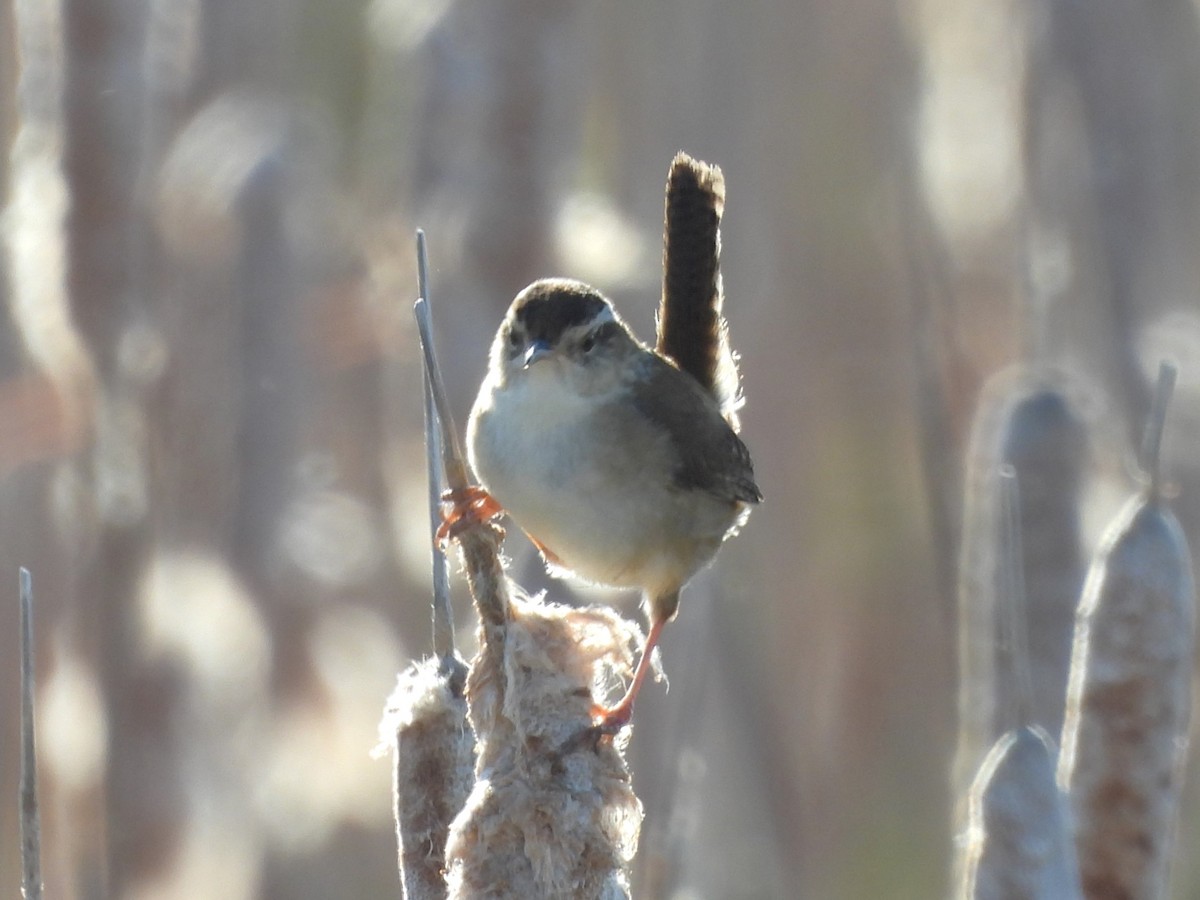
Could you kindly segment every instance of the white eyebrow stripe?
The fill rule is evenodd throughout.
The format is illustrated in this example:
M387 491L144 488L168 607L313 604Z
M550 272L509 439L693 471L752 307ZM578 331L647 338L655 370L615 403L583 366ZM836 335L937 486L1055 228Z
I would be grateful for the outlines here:
M589 327L610 322L615 321L615 317L611 305L605 304L589 323Z

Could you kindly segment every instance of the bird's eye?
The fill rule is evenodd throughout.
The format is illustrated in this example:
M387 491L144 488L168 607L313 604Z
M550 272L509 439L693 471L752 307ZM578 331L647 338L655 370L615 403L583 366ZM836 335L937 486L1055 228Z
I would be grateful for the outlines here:
M589 335L580 343L581 350L585 353L590 352L595 346L596 341L594 335Z

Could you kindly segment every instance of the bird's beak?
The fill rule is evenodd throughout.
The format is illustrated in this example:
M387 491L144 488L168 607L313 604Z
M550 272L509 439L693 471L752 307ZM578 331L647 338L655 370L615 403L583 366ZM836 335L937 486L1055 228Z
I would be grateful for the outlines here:
M551 354L551 347L546 341L538 340L534 340L528 347L525 354L523 362L523 368L527 369L540 360L545 358Z

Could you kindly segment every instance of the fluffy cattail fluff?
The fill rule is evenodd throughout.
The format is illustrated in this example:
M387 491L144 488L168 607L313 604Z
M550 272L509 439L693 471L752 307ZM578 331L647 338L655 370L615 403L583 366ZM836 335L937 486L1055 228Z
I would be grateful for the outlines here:
M632 627L607 607L575 608L511 597L508 620L501 628L482 623L481 649L468 678L471 717L480 741L475 785L459 818L453 823L448 850L450 898L497 900L560 897L576 900L615 900L629 897L628 868L636 849L642 814L641 805L633 791L619 740L599 740L591 724L593 692L630 667L629 639Z
M1075 818L1077 847L1085 891L1089 897L1157 898L1166 896L1170 858L1187 744L1193 659L1195 588L1187 545L1177 519L1158 496L1149 492L1130 501L1106 532L1084 588L1075 641L1058 780L1069 793Z
M954 796L963 798L989 748L1013 723L1003 721L1004 711L1020 706L1013 694L1024 689L1025 674L1000 664L1006 645L1001 639L1006 621L1022 623L1027 651L1030 718L1018 724L1039 724L1050 734L1060 733L1077 601L1085 573L1078 512L1082 471L1086 463L1086 434L1082 420L1074 410L1069 384L1062 376L1019 368L996 375L985 388L971 438L959 579L959 737L953 773ZM1001 599L1007 578L1000 487L994 473L1007 466L1012 469L1020 485L1022 500L1017 524L1022 563L1018 577L1024 588L1012 601L1025 603L1021 611L1004 610Z
M739 381L735 358L729 344L727 324L722 314L723 290L719 265L720 245L720 223L725 201L725 187L721 168L694 159L680 151L672 161L666 187L663 264L664 268L663 291L659 310L656 349L676 362L679 368L695 377L717 400L736 431L737 425L736 411L740 404Z
M388 703L381 727L382 744L393 748L394 770L394 796L402 882L406 900L442 900L448 895L444 876L446 841L451 821L463 807L473 781L474 739L468 721L465 695L466 665L455 657L431 657L416 663L400 675Z
M1043 730L1037 726L1020 728L1003 735L990 751L970 791L964 874L957 893L959 900L1079 900L1083 897L1065 798L1055 783L1056 748Z

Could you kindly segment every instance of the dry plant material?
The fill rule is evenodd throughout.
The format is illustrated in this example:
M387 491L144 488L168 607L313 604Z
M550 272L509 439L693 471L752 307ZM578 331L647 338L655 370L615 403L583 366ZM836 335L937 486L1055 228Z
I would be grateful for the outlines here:
M970 792L964 873L957 896L962 900L1073 900L1083 897L1065 798L1055 782L1056 747L1040 727L1022 727L1002 736L989 753Z
M555 897L583 900L629 898L628 869L635 853L643 809L633 791L620 740L602 739L592 725L593 694L618 673L627 674L630 666L629 639L632 627L607 607L572 608L508 595L507 582L497 586L507 600L509 619L501 628L482 622L481 648L468 678L471 717L480 741L475 786L462 814L453 826L448 847L450 897L459 900L496 900Z
M428 363L423 369L423 387L428 503L431 533L435 538L431 543L431 560L433 591L433 645L435 653L448 663L453 656L456 660L454 623L450 600L449 574L444 550L436 538L441 525L442 466L448 462L456 479L461 474L451 454L458 452L461 462L461 451L454 442L447 452L443 432L448 429L453 442L453 430L440 427L439 403L445 409L444 387L439 383L435 386L432 373L437 370ZM427 299L430 290L426 239L423 230L418 229L416 236L419 298L415 311L423 347L428 343L432 361L432 328Z
M1189 731L1196 594L1191 561L1183 531L1159 492L1156 454L1169 378L1164 379L1147 445L1155 456L1142 458L1150 479L1146 489L1131 499L1105 533L1087 579L1079 611L1058 780L1069 793L1075 819L1077 847L1085 892L1088 897L1165 898Z
M1078 505L1087 444L1085 428L1070 399L1069 385L1063 376L1018 368L995 376L985 388L971 438L959 579L959 735L953 778L955 796L963 799L986 753L1000 735L1018 724L1039 724L1050 734L1060 733L1077 602L1084 575ZM1010 466L1020 484L1022 500L1017 525L1022 560L1016 577L1022 585L1023 610L1004 609L1005 586L1015 579L1006 569L1005 530L1000 485L994 473ZM1028 657L1027 674L1003 662L1009 644L1001 638L1013 614L1023 625ZM1021 707L1020 693L1029 689L1030 719L1017 723L1004 720L1011 710Z
M445 879L445 849L450 823L462 808L473 783L474 737L466 721L467 707L465 696L466 665L456 659L445 665L433 656L414 664L399 677L397 686L389 701L382 728L387 743L394 741L394 807L396 811L401 875L405 900L443 900L447 895Z

